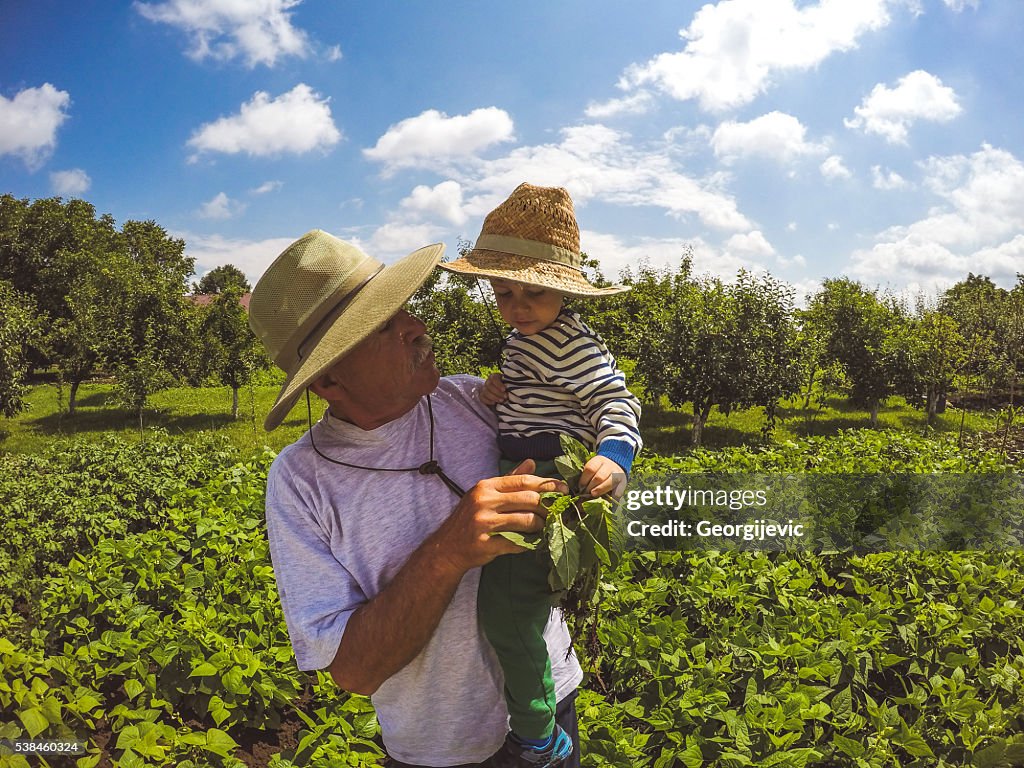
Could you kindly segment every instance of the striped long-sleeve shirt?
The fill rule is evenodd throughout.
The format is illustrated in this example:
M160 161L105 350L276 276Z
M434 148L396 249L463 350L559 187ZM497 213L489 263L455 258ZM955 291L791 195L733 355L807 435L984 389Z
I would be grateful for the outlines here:
M626 387L624 376L600 336L582 321L576 313L564 309L552 325L536 334L524 335L514 331L506 341L501 373L507 394L507 400L497 406L501 448L508 458L550 458L559 455L557 437L558 433L569 433L592 449L616 462L627 472L642 444L639 431L640 403ZM548 446L550 455L544 455L540 446Z

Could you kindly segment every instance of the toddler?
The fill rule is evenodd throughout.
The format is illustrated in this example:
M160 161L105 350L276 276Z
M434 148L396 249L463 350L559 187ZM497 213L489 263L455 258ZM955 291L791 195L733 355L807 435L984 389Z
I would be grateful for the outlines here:
M529 458L537 462L536 475L558 476L552 459L562 454L558 435L568 433L597 453L585 466L579 481L580 492L590 496L621 495L635 455L642 445L638 429L640 406L600 336L562 303L565 296L581 298L609 295L629 290L626 286L594 287L582 274L578 226L567 190L522 184L486 218L472 253L441 268L490 280L501 316L514 329L506 340L500 374L491 375L480 390L480 401L496 407L503 473ZM546 768L562 765L573 751L572 739L556 721L556 699L543 632L549 616L552 594L547 579L549 567L532 551L498 557L482 569L477 606L482 627L503 668L511 731L501 751L484 764L496 768L519 766Z

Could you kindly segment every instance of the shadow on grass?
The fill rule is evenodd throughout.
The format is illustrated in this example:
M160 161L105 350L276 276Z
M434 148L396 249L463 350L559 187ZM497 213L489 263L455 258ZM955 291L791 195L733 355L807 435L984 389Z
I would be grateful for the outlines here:
M139 424L138 414L122 408L106 407L100 410L77 410L74 416L66 414L51 414L24 421L25 425L38 434L53 435L64 435L113 431L138 430ZM185 434L219 429L244 420L245 416L240 416L238 420L232 419L230 413L213 413L182 415L172 415L163 411L150 409L143 412L143 429L162 428L173 434Z
M110 393L100 392L94 392L84 396L78 396L76 399L76 407L104 407L113 406L115 403L114 395Z
M640 427L646 451L662 455L675 455L690 451L692 446L693 417L691 413L666 406L662 403L644 403L642 413ZM705 425L702 431L702 447L713 449L731 445L759 442L760 437L732 425L712 423Z

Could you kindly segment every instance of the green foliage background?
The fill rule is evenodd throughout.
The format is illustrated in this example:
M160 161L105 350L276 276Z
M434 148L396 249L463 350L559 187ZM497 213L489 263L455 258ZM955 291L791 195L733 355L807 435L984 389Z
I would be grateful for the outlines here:
M289 645L270 565L262 512L265 475L273 454L245 460L222 437L186 440L153 435L144 443L109 438L97 444L63 443L39 456L0 456L0 508L6 509L0 541L0 735L5 738L81 739L88 744L86 756L46 759L49 765L240 766L262 748L270 765L375 765L383 754L369 700L339 692L328 679L298 672ZM802 555L709 552L631 553L599 584L600 612L596 650L578 703L585 763L598 766L795 766L1018 765L1024 756L1024 554L971 552ZM637 471L788 471L859 472L896 468L920 472L1008 469L994 454L960 451L954 441L897 433L852 431L763 449L739 448L643 461ZM0 766L30 765L23 757L6 755Z

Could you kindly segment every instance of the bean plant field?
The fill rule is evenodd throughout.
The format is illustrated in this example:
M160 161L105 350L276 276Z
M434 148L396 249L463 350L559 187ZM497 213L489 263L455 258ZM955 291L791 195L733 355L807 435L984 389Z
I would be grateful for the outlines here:
M0 456L0 739L80 741L85 747L78 756L0 754L0 766L354 766L382 764L383 752L370 700L340 692L328 678L297 671L276 592L264 527L263 492L272 453L245 455L222 434L175 437L148 430L145 439L52 440L43 452ZM706 551L629 553L601 585L596 637L584 638L587 679L578 701L584 765L663 768L825 766L1024 766L1024 551L759 553ZM955 435L925 436L901 431L847 430L828 437L797 437L762 447L734 447L643 459L636 473L657 471L977 473L1016 470L1000 453L959 446Z

